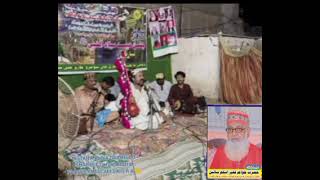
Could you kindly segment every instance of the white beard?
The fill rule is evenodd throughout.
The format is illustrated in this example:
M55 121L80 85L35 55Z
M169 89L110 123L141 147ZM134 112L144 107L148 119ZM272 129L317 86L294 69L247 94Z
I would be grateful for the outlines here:
M249 151L249 147L250 143L249 143L248 139L244 139L240 141L236 141L228 140L226 143L224 150L226 154L226 155L230 160L235 161L239 161L243 159L248 153Z

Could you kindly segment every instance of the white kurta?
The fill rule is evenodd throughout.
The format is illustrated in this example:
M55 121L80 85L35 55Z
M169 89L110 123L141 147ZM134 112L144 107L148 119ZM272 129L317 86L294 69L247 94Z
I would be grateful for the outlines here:
M135 100L140 111L138 116L131 118L131 123L133 124L133 128L142 129L140 130L151 129L149 128L155 129L159 128L159 125L164 121L162 117L158 113L154 113L152 117L152 125L150 119L151 121L150 115L148 115L150 111L149 104L149 98L147 92L142 87L141 92L138 88L137 90L131 82L130 84ZM120 100L124 97L123 94L119 94L117 101L118 106L120 107Z
M118 83L116 81L114 85L114 87L113 85L110 89L110 93L112 94L117 98L121 91Z
M154 81L148 85L151 86L149 87L153 88L156 94L159 98L160 101L165 102L166 102L169 95L172 84L169 81L165 80L163 85L163 89L161 91L161 86L155 81Z

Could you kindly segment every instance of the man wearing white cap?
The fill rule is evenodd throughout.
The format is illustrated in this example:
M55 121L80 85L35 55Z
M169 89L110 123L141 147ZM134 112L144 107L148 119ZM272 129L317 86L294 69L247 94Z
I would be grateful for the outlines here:
M92 132L94 125L98 125L98 120L96 117L97 113L105 106L105 102L108 101L98 85L95 73L84 73L84 85L81 86L75 89L75 100L80 112L80 122L78 134L83 135ZM112 122L110 121L115 120L119 117L117 110L110 111L104 111L104 116L101 116L100 122L105 122L99 125L101 128L107 122Z
M79 134L86 134L90 131L92 130L92 121L93 123L95 113L97 112L103 107L104 103L104 97L98 92L97 87L97 83L96 74L94 73L85 73L84 76L84 85L81 86L75 89L75 100L79 109L80 113L82 117L80 121Z
M163 107L165 107L165 102L166 104L169 95L172 84L169 81L165 80L165 77L163 73L160 73L156 74L156 80L149 84L149 86L155 93L158 97L160 106Z
M142 129L140 130L153 129L157 129L164 120L160 115L161 112L154 112L151 116L151 113L149 105L149 101L150 101L147 88L143 85L145 81L143 72L137 69L136 69L131 72L132 77L130 77L131 82L130 85L133 95L135 101L139 109L139 113L136 117L131 117L131 121L133 125L133 128ZM120 108L119 101L123 98L123 94L119 94L118 99L118 104Z

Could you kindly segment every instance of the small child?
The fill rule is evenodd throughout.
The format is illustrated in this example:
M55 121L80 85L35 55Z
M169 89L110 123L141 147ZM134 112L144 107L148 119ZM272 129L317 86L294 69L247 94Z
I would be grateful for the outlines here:
M117 111L119 110L116 105L116 99L114 95L112 94L107 94L106 96L105 94L105 99L104 103L105 107L103 108L108 109L110 109L112 111Z
M104 108L100 111L97 114L96 120L99 126L100 127L104 127L104 125L108 122L110 122L118 119L119 115L118 110L119 110L116 105L116 99L114 95L112 94L107 94L106 96L105 94Z

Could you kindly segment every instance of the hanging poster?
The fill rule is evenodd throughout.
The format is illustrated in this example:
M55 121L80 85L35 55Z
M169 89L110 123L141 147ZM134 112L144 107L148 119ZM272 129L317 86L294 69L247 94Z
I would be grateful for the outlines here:
M79 74L90 71L93 72L117 72L114 63L116 59L120 54L121 50L127 50L127 66L130 68L146 68L146 22L145 9L119 6L104 4L59 4L58 9L58 74Z
M148 26L151 39L151 48L152 46L153 57L158 57L178 52L177 39L176 22L174 12L172 6L167 6L169 7L160 7L162 8L148 10Z

